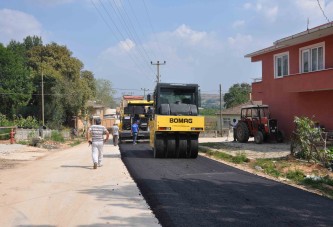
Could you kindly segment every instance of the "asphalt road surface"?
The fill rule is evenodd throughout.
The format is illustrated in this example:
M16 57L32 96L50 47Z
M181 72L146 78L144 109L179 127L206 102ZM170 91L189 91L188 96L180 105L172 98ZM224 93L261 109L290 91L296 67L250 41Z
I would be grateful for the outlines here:
M201 156L196 159L154 159L148 144L129 144L120 144L122 158L127 168L162 226L333 226L333 201L323 197L283 184L254 175Z

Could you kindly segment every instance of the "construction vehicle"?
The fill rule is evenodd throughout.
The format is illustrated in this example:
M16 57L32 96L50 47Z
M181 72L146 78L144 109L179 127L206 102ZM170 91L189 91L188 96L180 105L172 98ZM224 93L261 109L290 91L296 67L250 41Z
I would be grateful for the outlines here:
M120 108L120 114L119 137L119 144L127 140L132 140L131 127L134 122L138 122L139 128L139 132L137 136L137 140L140 141L149 140L150 135L148 125L149 118L151 117L150 110L153 105L153 101L149 101L145 100L143 96L123 96Z
M267 140L270 136L274 136L277 142L283 142L283 134L278 128L277 120L270 118L269 105L249 105L241 108L241 119L238 121L236 129L236 137L238 142L244 143L248 141L250 137L254 137L255 143L260 144Z
M204 117L199 115L198 109L199 105L199 86L196 84L183 84L157 83L154 93L154 110L153 117L149 123L150 133L150 146L152 147L155 158L196 158L198 155L198 143L199 133L204 131ZM150 99L148 95L148 100Z

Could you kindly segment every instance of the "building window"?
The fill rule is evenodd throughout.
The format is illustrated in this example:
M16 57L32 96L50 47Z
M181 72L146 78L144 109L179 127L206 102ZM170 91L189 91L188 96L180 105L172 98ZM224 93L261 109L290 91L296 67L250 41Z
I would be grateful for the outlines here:
M289 75L289 54L287 51L286 53L282 53L277 55L274 55L274 72L275 78L280 78L284 76Z
M321 70L325 69L324 68L324 45L325 44L321 43L319 44L302 48L301 51L301 72L303 73Z

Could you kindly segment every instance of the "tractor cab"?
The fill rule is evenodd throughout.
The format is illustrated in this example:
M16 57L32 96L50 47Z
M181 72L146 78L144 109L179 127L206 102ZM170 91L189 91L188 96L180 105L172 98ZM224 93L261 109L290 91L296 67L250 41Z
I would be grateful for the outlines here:
M269 105L250 105L242 107L241 112L241 118L238 123L236 130L236 137L239 142L247 142L250 137L254 137L256 143L261 143L266 140L271 136L269 135L274 135L278 142L283 142L283 137L281 131L278 130L277 123L277 119L271 119L270 116Z

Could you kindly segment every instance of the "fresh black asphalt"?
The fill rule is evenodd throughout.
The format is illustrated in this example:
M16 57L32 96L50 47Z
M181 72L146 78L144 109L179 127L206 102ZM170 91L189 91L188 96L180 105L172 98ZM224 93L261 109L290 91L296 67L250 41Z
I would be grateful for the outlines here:
M162 226L333 226L333 201L324 197L301 190L287 185L263 178L223 164L219 162L200 156L196 159L154 159L152 151L148 144L128 144L120 144L122 159L139 188L141 192Z

